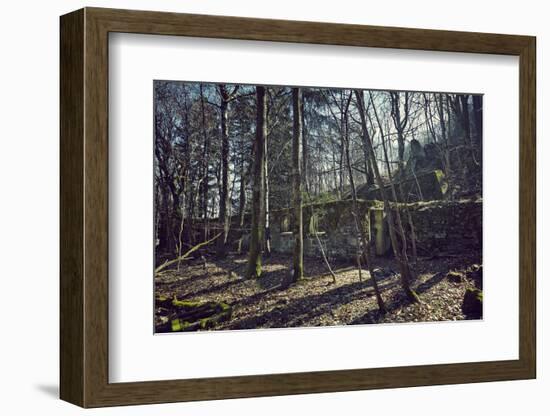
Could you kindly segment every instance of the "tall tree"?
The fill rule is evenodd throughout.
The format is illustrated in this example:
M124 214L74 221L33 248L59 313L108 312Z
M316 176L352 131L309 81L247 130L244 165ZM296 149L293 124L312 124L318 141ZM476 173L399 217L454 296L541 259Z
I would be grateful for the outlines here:
M240 173L239 201L239 210L238 214L239 220L239 238L237 242L237 252L240 254L242 251L242 245L244 233L246 205L247 204L246 195L246 189L249 179L250 170L245 167L245 154L243 150L241 150Z
M435 94L435 101L440 127L444 159L445 172L448 177L450 177L452 172L451 156L451 148L449 140L447 125L445 121L445 107L444 102L449 98L441 94Z
M207 224L208 218L208 203L209 181L210 180L209 173L210 147L210 136L207 130L206 121L205 100L203 84L201 83L199 87L200 88L201 118L201 127L203 138L202 170L202 176L200 185L201 203L201 212L204 223L204 240L206 240L208 236L208 228Z
M482 137L483 124L482 123L482 101L483 97L480 95L473 95L473 100L474 122L476 134L476 147L478 154L478 158L481 159Z
M345 157L351 190L352 200L352 214L357 238L356 239L358 247L369 271L379 310L382 314L386 312L386 308L379 289L374 270L370 253L370 245L360 216L360 212L357 200L357 195L352 166L350 160L349 139L348 113L351 100L353 93L350 91L342 112L341 135L344 146ZM361 262L358 261L359 276L361 276Z
M301 175L302 163L301 155L302 151L302 124L303 120L302 115L302 92L300 88L292 88L293 128L292 157L293 162L292 166L293 186L293 222L294 247L293 258L293 281L297 281L303 277L303 224L302 201L302 191L301 189L302 179Z
M306 100L302 89L301 114L302 138L302 180L305 192L309 193L308 168L308 151L307 136L306 134L307 130L305 120L305 109L306 105L305 102Z
M397 181L397 186L395 185L387 150L383 125L377 112L372 93L369 91L370 100L379 129L384 159L389 180L390 188L392 195L394 201L406 201L401 181ZM416 235L415 228L411 214L407 204L405 202L404 208L409 224L413 263L417 261ZM406 258L407 240L405 230L397 207L396 222L401 240L403 254ZM369 114L367 110L367 118L372 122ZM372 142L369 135L368 139ZM422 194L419 186L420 195ZM399 199L398 197L397 190L399 194Z
M401 107L401 93L394 91L389 92L391 107L391 116L394 122L395 128L397 133L398 149L399 163L401 168L403 167L405 146L405 141L404 132L408 122L410 98L409 96L409 92L404 92L404 97L403 110Z
M462 114L463 128L465 136L465 144L469 150L471 161L475 166L479 165L476 156L475 148L472 137L470 116L470 112L469 99L470 95L463 94L459 96L462 109Z
M266 156L264 152L265 147L264 144L267 134L267 122L266 124L267 113L266 89L262 86L256 86L256 132L253 147L254 160L253 161L252 209L251 228L248 259L248 263L246 277L251 278L260 278L262 271L262 258L261 247L264 236L265 220L265 168Z
M389 227L390 238L395 257L399 265L400 273L401 285L408 299L412 302L418 302L418 296L412 289L410 285L412 278L412 272L407 258L405 238L400 215L398 208L396 207L395 211L391 208L382 178L377 164L373 145L368 133L367 119L363 95L363 91L359 90L355 90L356 99L361 121L362 131L372 164L376 180L384 203L384 207ZM395 222L401 224L400 231L402 242L400 251L395 228Z
M264 186L265 190L264 195L265 225L265 239L263 243L264 245L266 255L270 256L271 252L271 240L270 217L270 203L269 205L270 197L269 177L268 162L268 136L267 132L264 141L264 153L265 157L264 166ZM268 122L267 119L265 122L267 127ZM268 117L267 112L265 117Z
M229 137L228 110L230 101L234 99L239 87L238 85L234 87L232 91L228 90L226 85L220 83L218 87L220 98L220 116L222 165L221 170L220 212L220 223L223 228L223 236L218 241L218 254L220 255L225 253L226 246L230 223L230 219L228 213L228 208L230 203L229 184Z

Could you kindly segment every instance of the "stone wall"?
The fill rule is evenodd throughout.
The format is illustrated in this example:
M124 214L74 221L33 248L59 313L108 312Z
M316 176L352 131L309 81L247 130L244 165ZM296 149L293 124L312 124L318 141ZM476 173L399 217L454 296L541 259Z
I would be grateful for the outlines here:
M344 260L355 259L359 250L351 200L342 200L320 204L306 205L303 210L304 232L304 256L321 257L321 252L319 246L320 241L326 254L329 259ZM293 238L291 230L291 210L279 210L271 212L271 246L273 251L283 253L292 253L293 247ZM385 231L382 215L380 217L381 205L378 201L358 201L358 216L360 224L369 239L376 239L378 229L380 235Z
M421 202L408 205L413 219L419 248L428 253L436 251L452 253L458 253L471 250L481 250L482 246L482 199L465 199L456 201L439 201Z
M482 250L482 200L469 200L455 201L435 201L406 204L413 219L420 254L432 254L436 252L458 253L471 250ZM354 219L352 213L352 200L344 200L306 206L303 211L304 225L304 256L320 257L321 254L315 232L324 248L325 252L330 259L345 260L355 259L358 252L358 244L356 236ZM371 242L373 252L378 255L385 255L391 248L388 227L382 203L378 201L363 201L358 201L360 223ZM291 229L291 210L279 210L271 213L271 245L273 252L292 253L293 247L293 239ZM407 225L407 218L404 212L404 204L400 204L403 222Z

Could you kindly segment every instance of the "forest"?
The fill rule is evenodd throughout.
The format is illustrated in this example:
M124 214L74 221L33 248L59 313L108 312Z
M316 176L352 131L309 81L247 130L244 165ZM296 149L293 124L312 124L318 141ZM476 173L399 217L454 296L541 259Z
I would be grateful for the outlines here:
M155 333L461 320L482 318L482 177L483 95L461 93L375 90L166 81L154 81L154 241Z

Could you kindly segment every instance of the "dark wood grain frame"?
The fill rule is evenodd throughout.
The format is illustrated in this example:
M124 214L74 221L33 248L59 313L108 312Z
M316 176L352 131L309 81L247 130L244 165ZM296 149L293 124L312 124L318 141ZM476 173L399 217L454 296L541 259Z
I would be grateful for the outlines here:
M61 153L60 330L60 395L63 400L85 407L90 407L343 391L370 389L527 379L536 378L536 278L535 273L536 193L535 189L536 61L536 41L534 37L509 35L428 30L198 15L91 8L85 8L63 16L60 20L61 39L60 50L61 79L60 104ZM519 314L519 359L515 360L281 374L126 383L109 383L108 376L108 80L108 36L111 32L305 43L509 55L519 56L520 75L519 92L520 215Z

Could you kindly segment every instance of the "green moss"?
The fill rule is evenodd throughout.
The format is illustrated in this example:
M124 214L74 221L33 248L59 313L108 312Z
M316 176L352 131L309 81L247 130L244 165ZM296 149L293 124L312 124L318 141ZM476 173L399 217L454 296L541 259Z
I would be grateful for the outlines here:
M172 332L177 332L182 331L187 328L190 324L189 322L180 320L181 319L175 319L171 321L171 326Z
M483 292L480 290L476 290L476 299L480 301L481 302L483 302Z
M447 274L446 278L450 281L454 283L458 283L462 282L463 278L463 274L459 272L455 271L449 271Z
M254 275L255 278L260 278L262 273L262 266L261 259L260 259L256 262L255 266Z
M480 290L476 288L468 288L467 287L466 292L472 293L470 294L475 295L478 300L483 300L483 292Z
M201 306L201 304L200 302L192 301L183 301L177 300L176 298L172 300L172 306L180 308L193 308Z
M408 293L409 300L414 303L418 303L420 302L420 298L416 291L415 291L411 289L410 292L411 293Z

